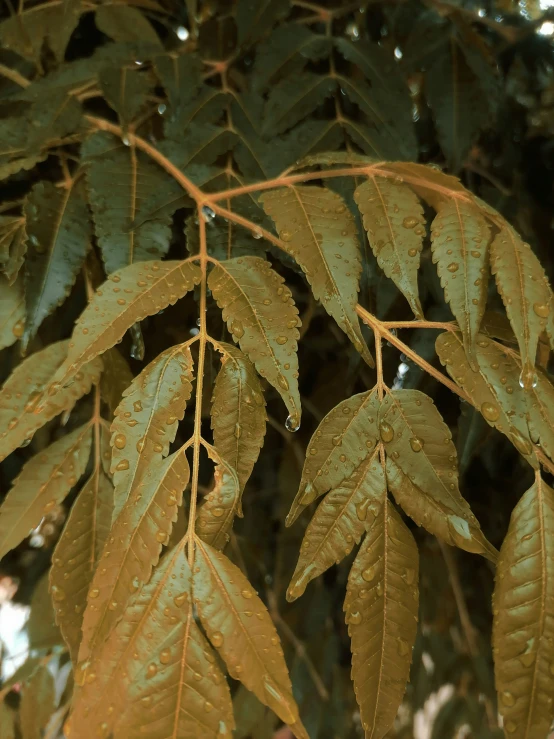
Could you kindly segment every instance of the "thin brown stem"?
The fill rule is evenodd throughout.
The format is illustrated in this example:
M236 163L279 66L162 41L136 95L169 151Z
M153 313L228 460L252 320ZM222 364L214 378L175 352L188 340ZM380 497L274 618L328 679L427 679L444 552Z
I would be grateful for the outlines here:
M479 654L479 649L475 637L475 631L472 623L469 614L458 572L451 548L439 539L437 539L448 571L450 582L456 603L460 621L467 645L468 651L472 658L476 658Z
M21 87L24 88L28 87L31 83L27 78L22 75L16 70L12 69L8 67L3 64L0 64L0 75L10 80Z

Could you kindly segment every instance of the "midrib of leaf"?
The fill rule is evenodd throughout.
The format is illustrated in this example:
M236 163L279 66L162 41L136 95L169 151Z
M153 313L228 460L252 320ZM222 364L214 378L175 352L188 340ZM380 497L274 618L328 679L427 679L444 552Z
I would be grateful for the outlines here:
M454 200L459 226L459 230L461 241L461 245L464 264L464 275L468 275L468 253L465 232L464 223L460 213L458 202ZM471 330L469 307L468 280L464 278L464 294L465 298L464 303L464 311L466 323L470 340L470 347L475 342Z
M389 504L387 493L385 491L385 498L383 506L383 527L384 549L384 572L383 595L383 634L380 643L379 675L377 688L376 713L377 718L377 707L381 692L381 687L384 669L385 647L388 621L387 614L387 610L388 600L387 596L388 590L387 588L388 584L388 513L387 509ZM373 736L375 725L375 720L372 731ZM386 473L384 469L385 479L386 481Z
M518 274L518 287L522 313L523 313L523 328L525 340L525 344L527 347L529 340L529 329L527 303L523 289L524 274L519 251L516 246L516 243L513 237L513 232L511 228L507 228L511 242ZM529 359L534 365L535 357L530 357Z

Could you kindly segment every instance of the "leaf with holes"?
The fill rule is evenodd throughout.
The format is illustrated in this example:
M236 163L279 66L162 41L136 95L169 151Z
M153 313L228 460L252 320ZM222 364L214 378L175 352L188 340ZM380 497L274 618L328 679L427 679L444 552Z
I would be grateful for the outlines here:
M382 739L391 729L408 680L418 618L418 550L412 535L391 503L385 502L377 517L371 524L350 571L344 608L351 641L352 659L352 677L366 738Z

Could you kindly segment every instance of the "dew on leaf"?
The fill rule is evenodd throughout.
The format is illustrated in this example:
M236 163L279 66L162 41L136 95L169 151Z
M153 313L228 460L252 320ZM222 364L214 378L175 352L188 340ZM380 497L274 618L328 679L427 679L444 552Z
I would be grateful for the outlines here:
M297 432L300 427L300 420L297 414L293 414L288 416L285 422L285 426L288 431L293 432Z

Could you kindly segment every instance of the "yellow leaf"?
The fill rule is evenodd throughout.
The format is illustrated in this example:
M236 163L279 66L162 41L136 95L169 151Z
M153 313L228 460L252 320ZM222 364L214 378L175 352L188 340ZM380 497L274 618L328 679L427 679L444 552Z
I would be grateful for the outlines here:
M353 546L358 543L365 529L378 514L386 495L385 475L379 459L379 444L370 456L361 462L352 475L327 494L315 513L307 528L300 551L300 556L286 597L291 602L302 595L308 583L334 564L339 562L352 551Z
M290 526L305 508L326 492L340 485L342 481L351 476L355 469L373 452L379 436L377 419L379 404L377 393L373 391L367 391L353 396L340 403L324 417L309 443L304 463L299 489L286 520L286 525Z
M98 381L102 367L102 361L98 358L87 364L72 379L71 384L64 388L59 388L53 395L46 395L44 391L51 381L56 371L63 362L67 354L68 342L62 341L50 345L27 358L17 367L6 381L0 393L0 460L4 459L15 449L33 436L36 431L59 414L70 411L81 397L89 392L92 385Z
M496 684L499 700L499 709L503 717L505 734L514 739L536 739L547 736L554 717L552 698L554 690L554 491L537 474L536 482L523 496L513 510L508 531L501 548L496 577L496 584L493 600L493 638Z
M431 228L433 260L437 265L438 274L448 302L462 332L466 353L474 369L476 364L475 347L476 338L485 309L488 287L488 248L490 236L490 227L478 207L471 202L451 199L441 202Z
M387 455L387 483L397 502L418 525L422 525L431 533L443 539L448 543L471 552L478 552L495 562L497 552L482 534L479 524L458 488L457 456L450 432L430 397L417 390L397 390L387 394L381 405L379 416L379 430Z
M363 217L364 226L368 234L370 244L380 266L388 277L392 279L408 301L413 312L419 318L424 317L419 299L417 276L425 231L425 220L422 207L416 194L407 186L382 178L371 176L355 189L354 198Z
M99 288L75 324L67 358L56 374L54 382L64 384L80 367L116 344L133 324L173 304L202 279L200 269L194 264L184 261L171 261L165 262L153 261L132 264L110 275L109 279Z
M373 367L373 361L365 344L355 311L361 271L360 250L354 218L340 196L336 193L325 188L301 186L291 186L285 189L264 193L259 199L265 211L274 221L284 248L295 260L305 273L315 298L321 301L325 309L336 321L368 363Z
M437 354L449 373L460 387L466 392L473 404L489 424L507 436L517 449L534 467L538 464L534 457L527 421L528 400L527 393L520 388L519 381L520 367L516 362L512 354L506 351L502 345L481 334L476 337L476 357L479 371L472 371L464 350L461 337L453 332L440 334L436 341ZM541 405L545 402L546 398L540 400Z
M51 592L55 595L53 601L57 621L75 666L82 634L81 630L83 615L92 578L111 527L113 504L113 486L102 467L102 454L110 454L108 433L101 434L101 443L94 451L94 466L92 474L84 485L72 507L65 526L53 553L49 579Z
M234 468L225 460L220 457L216 449L206 444L207 453L216 464L214 475L214 489L207 494L203 502L198 508L196 522L196 533L204 541L216 549L222 550L228 542L236 514L242 517L241 504L241 492L238 477Z
M526 390L533 386L535 375L534 366L539 335L545 329L551 309L550 301L551 295L543 268L531 249L507 223L491 243L491 268L496 280L498 290L503 300L508 317L518 341L523 367L520 379Z
M366 739L382 739L392 727L399 704L402 700L409 675L413 647L417 631L418 609L418 580L419 560L417 547L412 535L391 503L386 500L369 528L350 571L344 607L351 641L352 659L352 676Z
M115 625L124 614L129 598L150 578L152 567L157 564L163 545L168 542L190 474L188 462L184 450L179 450L166 459L150 463L115 520L102 555L102 566L96 569L88 593L88 603L84 614L82 627L83 637L79 653L79 661L88 659L98 651Z
M292 724L299 721L298 710L293 697L290 680L277 633L266 608L240 570L223 555L197 538L195 542L195 564L193 572L193 593L201 622L211 642L218 650L224 660L230 675L240 681L258 697L260 701L271 708L285 723Z
M208 278L208 285L223 313L223 317L234 338L262 376L275 387L282 397L290 414L287 426L290 430L296 430L300 423L301 411L297 377L298 373L297 342L299 336L298 327L300 323L298 312L288 288L283 285L283 278L272 269L270 263L258 257L247 256L217 263Z
M10 285L6 277L2 275L0 277L0 350L10 346L16 342L23 335L25 320L25 300L22 282L18 281Z
M224 343L219 344L223 352L222 365L215 382L212 400L211 422L215 447L217 451L237 473L241 492L249 478L263 442L266 426L265 401L261 384L250 361L237 347Z
M24 466L7 495L0 509L0 559L27 537L30 531L38 525L44 515L62 501L83 474L89 457L92 438L91 427L89 423L66 435L29 460Z

